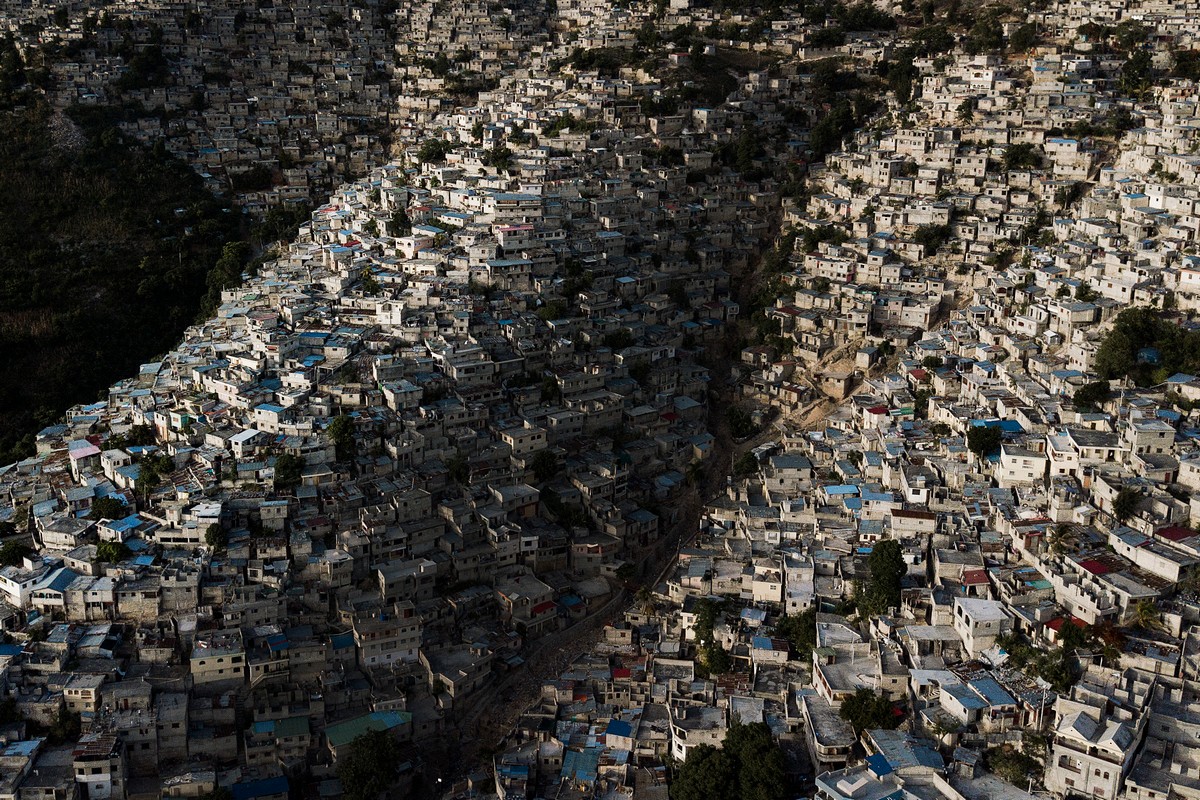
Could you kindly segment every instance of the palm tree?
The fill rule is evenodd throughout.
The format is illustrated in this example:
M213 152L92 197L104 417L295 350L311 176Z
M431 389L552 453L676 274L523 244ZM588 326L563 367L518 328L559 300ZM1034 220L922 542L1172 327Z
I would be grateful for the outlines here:
M1052 554L1060 554L1065 551L1070 534L1070 526L1066 523L1059 523L1047 538L1047 543Z
M638 590L635 596L636 603L640 612L646 615L653 614L656 610L656 604L653 595L646 586L642 586Z
M1156 603L1152 599L1146 598L1141 600L1133 607L1130 625L1135 628L1148 632L1165 630L1165 625L1162 620Z
M929 732L934 736L937 741L940 741L949 735L957 733L961 727L957 721L944 714L939 714L933 721L929 727Z
M1120 659L1123 654L1123 650L1115 644L1101 641L1101 646L1098 654L1100 657L1103 666L1113 669L1120 669Z

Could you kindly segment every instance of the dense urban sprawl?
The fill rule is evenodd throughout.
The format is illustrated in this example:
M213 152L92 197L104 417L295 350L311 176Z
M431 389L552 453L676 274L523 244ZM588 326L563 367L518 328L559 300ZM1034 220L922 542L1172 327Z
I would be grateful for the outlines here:
M1 469L0 795L21 800L430 796L529 798L1025 800L1039 794L1147 800L1200 797L1200 699L1195 688L1200 612L1200 426L1200 254L1200 68L1196 3L1152 0L959 9L958 4L807 6L801 12L564 0L538 9L442 0L403 6L298 7L128 3L8 10L26 54L50 46L45 93L55 107L125 105L124 135L165 145L254 214L338 184L289 240L260 260L229 251L247 271L173 350L37 435L37 455Z

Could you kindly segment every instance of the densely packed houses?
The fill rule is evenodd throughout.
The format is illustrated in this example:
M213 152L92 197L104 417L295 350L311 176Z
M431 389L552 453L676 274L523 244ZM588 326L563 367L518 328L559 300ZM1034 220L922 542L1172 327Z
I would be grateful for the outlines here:
M868 80L907 44L908 32L845 32L839 44L818 25L778 18L741 43L714 34L655 63L623 56L682 26L749 25L752 20L675 0L658 10L573 0L541 14L452 0L404 7L218 9L113 3L101 17L69 5L65 27L42 5L22 9L78 58L54 63L58 103L141 103L122 130L175 151L253 212L338 183L290 241L264 257L174 349L38 434L36 456L0 470L8 539L0 556L2 782L12 796L181 797L227 788L237 800L340 793L337 766L366 732L386 731L406 745L399 786L426 786L435 775L464 796L665 798L675 771L744 723L764 723L780 745L795 793L832 799L1029 797L1036 792L1147 799L1196 796L1192 623L1200 619L1195 407L1200 377L1160 368L1169 354L1141 347L1136 367L1153 381L1101 380L1103 341L1131 305L1188 316L1200 301L1196 83L1179 79L1131 90L1130 65L1095 28L1135 21L1163 71L1165 46L1192 47L1188 4L1050 4L1001 25L1005 37L1033 24L1030 47L982 54L956 33L939 55L913 58L907 98L879 83L880 105L817 163L812 142L837 105L823 90L833 56L842 80ZM423 760L429 744L472 734L462 727L530 671L528 657L601 620L601 633L540 686L500 747L466 779ZM138 87L155 47L178 73L161 88ZM217 75L205 57L240 47L257 54ZM248 189L235 175L266 172L268 188ZM863 716L864 691L887 713Z

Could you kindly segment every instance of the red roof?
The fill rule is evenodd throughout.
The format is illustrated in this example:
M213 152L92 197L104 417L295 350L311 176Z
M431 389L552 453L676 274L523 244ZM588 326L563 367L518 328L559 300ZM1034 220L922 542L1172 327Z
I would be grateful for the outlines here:
M1111 567L1098 560L1092 559L1088 559L1080 562L1080 566L1089 572L1096 575L1105 575L1112 571Z
M616 668L612 670L612 677L615 679L620 679L629 678L631 675L631 670L628 668Z
M987 584L989 581L986 570L977 569L964 571L962 578L962 583L970 585Z
M533 616L540 615L556 607L556 602L549 600L538 604L539 605L534 606L531 612Z
M1080 628L1086 628L1087 624L1083 621L1073 616L1067 617L1058 617L1047 622L1045 626L1057 632L1061 630L1064 624L1068 620Z
M1180 541L1184 539L1190 538L1196 535L1196 531L1182 526L1168 526L1155 532L1155 535L1172 541Z
M909 519L936 520L938 515L932 512L902 509L893 509L891 514L894 518Z
M928 373L925 369L921 368L915 368L908 373L919 381L922 381L926 379L928 375Z

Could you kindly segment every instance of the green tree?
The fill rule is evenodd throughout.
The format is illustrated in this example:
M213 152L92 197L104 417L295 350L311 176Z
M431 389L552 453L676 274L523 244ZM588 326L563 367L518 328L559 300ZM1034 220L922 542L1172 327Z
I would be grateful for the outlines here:
M390 234L395 237L408 236L411 232L411 221L405 208L397 208L393 215L388 229Z
M73 743L78 740L81 730L81 717L79 713L71 712L61 706L54 720L47 729L47 735L50 743L56 745L66 743Z
M330 423L327 429L327 433L331 441L335 446L336 458L340 461L349 460L354 454L354 421L347 415L343 414L334 418Z
M1152 83L1152 61L1150 53L1144 50L1138 50L1122 65L1119 83L1121 91L1135 98L1143 96Z
M968 430L967 439L967 447L972 453L981 458L995 451L1000 447L1003 437L1001 429L997 426L973 426Z
M553 477L557 472L558 467L557 463L557 459L552 451L548 449L539 450L535 455L531 461L530 466L536 479L540 482L544 482Z
M418 159L423 163L440 163L444 161L447 153L452 147L446 142L441 140L431 139L426 141L419 147L417 155Z
M400 747L394 736L387 731L373 730L359 736L352 741L346 754L338 760L337 776L341 780L345 796L350 800L377 800L381 795L389 794L394 787L397 769L402 760Z
M206 527L205 536L205 544L213 551L221 551L225 549L228 543L228 535L223 526L218 523L213 523Z
M737 765L731 754L708 745L701 745L690 750L686 759L676 773L669 786L670 800L718 800L737 797Z
M1113 502L1112 512L1118 521L1123 522L1133 515L1141 498L1141 493L1136 488L1130 487L1124 487L1118 493Z
M924 247L927 252L931 254L938 252L953 236L952 228L948 225L936 225L930 224L919 226L913 234L913 240Z
M1028 50L1037 44L1038 39L1037 28L1035 24L1031 23L1027 23L1018 27L1010 36L1009 43L1013 50L1018 51L1024 51Z
M875 543L867 561L870 576L862 595L857 601L860 613L865 616L884 613L890 608L898 608L900 604L902 581L907 572L907 568L900 543L892 538Z
M129 547L122 542L106 541L102 541L97 546L97 558L105 563L114 564L118 563L130 557L133 554Z
M775 633L788 640L799 661L808 662L817 643L816 628L817 608L813 606L798 614L792 615L786 615L775 625Z
M787 783L784 757L768 726L763 723L741 724L735 719L724 739L723 748L737 764L738 796L741 800L783 800Z
M737 439L745 439L757 433L758 429L749 413L737 405L730 405L727 410L726 417L733 435Z
M235 286L241 282L242 274L249 262L253 251L249 243L241 240L225 243L220 257L209 272L206 279L207 291L202 307L202 312L207 314L215 310L221 301L222 290Z
M865 730L880 729L896 729L901 720L892 703L884 697L867 688L861 688L843 701L838 714L852 726L857 735Z
M116 498L111 496L106 496L93 501L88 518L92 520L108 519L112 520L121 519L133 512L127 505Z
M1117 47L1124 52L1128 52L1143 44L1148 40L1150 32L1144 24L1134 20L1128 20L1120 23L1112 30L1113 37Z
M975 106L975 102L974 98L968 97L961 102L957 109L957 120L962 124L970 123L974 119Z
M13 566L21 564L24 557L32 553L32 549L26 543L17 541L7 541L0 548L0 564L7 566Z
M1019 788L1028 788L1030 780L1040 782L1043 771L1042 764L1032 757L1017 750L1010 745L999 746L984 751L984 764L987 769L1007 782Z
M787 787L784 758L768 726L763 723L741 724L735 718L726 734L720 750L707 745L702 745L690 751L688 757L677 771L670 785L670 800L721 800L736 798L740 800L784 800Z
M105 444L105 449L121 449L133 446L145 446L154 445L156 441L154 429L148 425L137 425L131 427L127 432L111 435Z
M729 654L719 642L709 641L701 647L700 665L710 678L727 674L732 668L732 660Z
M748 451L739 457L733 466L733 471L734 475L739 477L753 474L759 471L759 462L753 452Z
M451 480L460 485L464 485L468 482L470 475L470 468L469 463L465 457L460 454L457 454L447 462L448 474Z
M719 609L715 601L708 598L700 598L692 608L696 618L694 623L693 630L696 641L703 643L712 640L714 636L714 628L718 617Z
M1111 393L1108 381L1095 381L1087 384L1079 389L1074 395L1072 401L1076 410L1094 410L1102 403L1110 397Z
M642 25L638 31L636 36L639 46L647 50L657 47L660 41L659 35L653 20L647 19Z
M636 606L639 612L645 615L652 615L657 609L657 605L653 593L645 586L640 586L635 595Z
M927 417L929 400L933 393L928 389L923 388L913 392L913 406L915 418L924 419Z
M507 147L503 145L497 145L487 151L483 159L484 164L492 167L498 171L503 172L508 171L512 164L512 151Z
M1030 143L1011 144L1005 151L1003 157L1003 166L1005 171L1038 168L1042 165L1042 157L1036 146Z
M7 697L0 701L0 725L8 725L22 721L24 717L17 704L15 698L11 697Z
M284 453L276 457L274 468L274 489L286 491L300 484L304 463L300 458L290 453Z
M1161 618L1159 609L1155 601L1148 597L1139 601L1134 605L1130 625L1137 629L1151 632L1164 630L1165 626Z
M999 52L1003 50L1004 44L1001 26L998 19L998 13L994 8L979 16L971 28L964 42L964 48L968 54L973 55L986 52Z
M378 296L382 291L382 285L369 268L364 268L360 274L360 286L364 294L368 296ZM376 231L370 231L373 235Z
M1172 77L1190 80L1200 80L1200 51L1194 50L1178 50L1173 55L1173 66L1171 72Z

